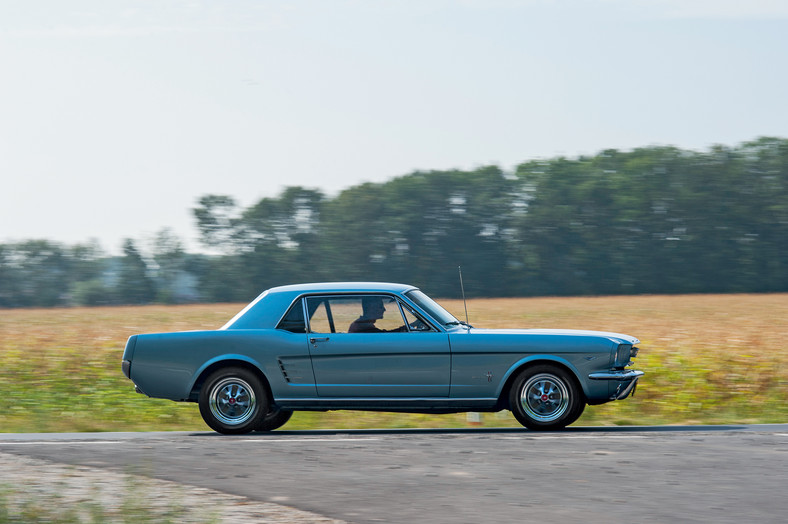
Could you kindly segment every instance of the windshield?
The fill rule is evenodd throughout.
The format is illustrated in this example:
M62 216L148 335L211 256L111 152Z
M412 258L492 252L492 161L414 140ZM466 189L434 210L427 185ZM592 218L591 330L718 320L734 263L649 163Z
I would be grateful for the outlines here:
M444 325L461 324L455 317L436 302L419 290L413 290L406 293L406 296L427 313L434 319Z

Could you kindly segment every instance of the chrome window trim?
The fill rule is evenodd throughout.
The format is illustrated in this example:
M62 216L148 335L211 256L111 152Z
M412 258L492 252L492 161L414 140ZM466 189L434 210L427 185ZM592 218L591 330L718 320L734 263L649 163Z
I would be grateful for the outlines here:
M428 331L416 331L419 332L447 332L447 330L435 319L416 304L409 300L407 296L392 292L384 291L371 291L362 291L308 292L301 294L294 298L278 319L275 325L275 329L280 329L280 325L289 311L292 309L296 301L301 301L305 332L309 334L310 326L307 304L307 299L315 297L320 298L324 298L344 296L371 296L378 295L392 298L397 302L403 322L408 320L402 308L403 306L409 309L411 313L419 318L432 328ZM410 292L419 288L413 288L406 291ZM408 332L412 332L408 327Z

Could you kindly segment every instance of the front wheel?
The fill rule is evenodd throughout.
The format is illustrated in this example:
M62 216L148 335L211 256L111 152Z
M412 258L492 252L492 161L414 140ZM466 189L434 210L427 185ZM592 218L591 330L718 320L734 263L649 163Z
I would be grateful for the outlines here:
M510 407L515 418L524 426L532 430L551 430L562 429L576 420L582 412L585 405L585 400L580 389L571 375L563 369L550 365L538 365L522 371L513 382L510 392Z
M274 408L266 414L261 422L255 427L255 431L264 432L275 430L282 426L291 418L293 411L285 410L278 408Z
M251 432L260 424L268 410L269 402L265 391L259 378L252 372L243 368L228 367L217 370L208 376L200 392L199 399L199 406L202 417L208 426L220 433L227 434L242 434Z

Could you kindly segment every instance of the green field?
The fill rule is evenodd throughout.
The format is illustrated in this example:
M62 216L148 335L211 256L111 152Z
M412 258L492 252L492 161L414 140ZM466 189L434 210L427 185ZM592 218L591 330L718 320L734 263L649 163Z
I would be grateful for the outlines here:
M546 327L608 330L632 334L643 340L635 367L646 372L633 399L588 408L576 425L777 423L788 422L788 294L768 294L502 299L479 299L468 302L471 323L478 327ZM125 340L134 333L217 328L243 307L238 303L205 305L48 309L0 309L0 393L6 404L0 415L0 432L58 432L168 430L206 430L195 404L150 399L133 392L133 386L119 370ZM350 412L296 413L284 429L333 428L468 427L466 414L433 416ZM509 412L481 415L482 426L519 426ZM440 302L457 315L465 318L461 302L446 300Z

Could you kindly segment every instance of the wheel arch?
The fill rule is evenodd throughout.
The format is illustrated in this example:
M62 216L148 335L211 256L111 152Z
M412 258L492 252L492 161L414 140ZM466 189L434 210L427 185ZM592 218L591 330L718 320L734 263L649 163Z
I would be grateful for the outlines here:
M521 372L532 367L540 365L551 365L556 367L565 371L574 382L583 397L583 403L587 402L587 393L583 384L579 377L577 370L567 361L553 357L547 356L538 356L528 359L523 359L511 367L508 371L502 387L498 393L498 406L502 409L511 409L509 402L509 393L514 382Z
M199 398L200 392L208 376L216 370L227 367L237 367L245 369L253 373L259 378L271 404L273 404L273 396L269 381L258 365L248 360L238 357L230 356L206 364L200 371L192 386L188 400L196 402Z

